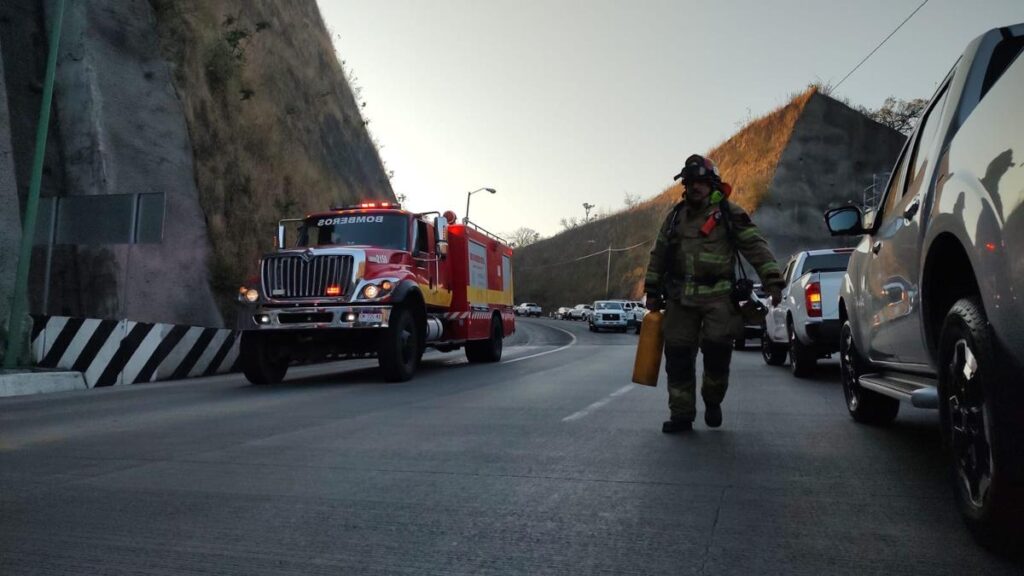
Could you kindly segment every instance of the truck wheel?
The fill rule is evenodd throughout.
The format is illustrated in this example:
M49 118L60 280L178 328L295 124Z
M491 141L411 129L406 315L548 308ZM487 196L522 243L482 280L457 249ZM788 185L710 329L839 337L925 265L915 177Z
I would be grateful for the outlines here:
M815 372L817 359L814 351L808 348L801 343L796 335L794 328L790 322L788 327L789 339L789 352L792 372L795 377L800 378L806 378L811 376Z
M1014 488L1019 485L1021 462L1013 456L1015 435L1019 439L1019 424L1011 415L1021 407L1017 405L1005 406L995 401L1001 385L1010 388L1009 378L999 382L1000 371L986 314L976 297L958 300L946 317L941 332L939 352L939 385L942 428L951 458L955 495L961 513L975 537L983 544L999 543L1012 532L1012 524L1021 511L1022 497Z
M788 351L784 345L774 343L770 338L768 334L768 330L766 324L762 324L761 343L761 349L763 358L766 364L773 366L781 366L785 364Z
M243 373L248 381L254 385L276 384L281 382L287 373L289 362L285 349L275 346L267 334L250 331L244 331L242 335L240 345L241 366Z
M389 322L389 327L383 331L378 347L378 363L386 381L391 382L401 382L410 380L415 373L421 354L421 347L419 341L419 332L417 328L415 318L411 311L403 307L395 307L392 311Z
M488 339L482 340L471 341L466 344L466 355L469 362L474 363L491 363L500 361L503 349L503 326L499 317L492 317L490 335Z
M859 383L859 376L865 372L864 361L856 349L851 324L847 319L842 326L840 340L840 357L842 386L849 414L857 422L868 424L887 424L893 421L899 412L900 404L898 400L861 387Z

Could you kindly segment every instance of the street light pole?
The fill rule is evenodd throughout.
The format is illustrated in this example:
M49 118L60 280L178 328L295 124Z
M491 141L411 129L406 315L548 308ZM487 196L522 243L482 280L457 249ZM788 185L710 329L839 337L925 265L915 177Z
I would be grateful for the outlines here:
M609 244L607 251L606 281L606 292L605 297L606 299L610 298L610 292L609 294L610 284L610 268L612 249L611 244Z
M496 190L492 188L483 187L472 191L467 193L467 203L465 215L463 220L464 224L468 224L469 220L468 216L469 212L470 204L470 199L472 195L478 192L485 191L495 194Z
M595 205L593 204L588 203L584 202L583 206L585 210L585 223L590 221L589 220L589 213L591 209L595 207Z

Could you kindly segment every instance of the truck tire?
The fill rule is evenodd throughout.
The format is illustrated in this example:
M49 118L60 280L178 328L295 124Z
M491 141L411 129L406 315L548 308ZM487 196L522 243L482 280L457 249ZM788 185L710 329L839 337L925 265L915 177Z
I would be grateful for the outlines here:
M775 343L770 339L766 323L762 323L761 346L762 356L766 364L773 366L781 366L785 364L788 351L785 345Z
M999 402L1008 398L999 396L1001 387L1011 388L1007 372L999 366L992 333L984 310L978 298L965 298L956 302L946 316L940 336L938 360L941 422L945 441L949 449L956 500L964 520L978 541L986 545L1001 544L1010 538L1022 509L1022 496L1016 488L1021 480L1021 461L1014 439L1020 437L1020 423L1013 415L1015 410L1019 418L1020 405L1008 406Z
M391 382L402 382L410 380L414 375L422 353L422 347L419 341L419 332L414 314L409 309L399 306L392 309L389 321L389 327L384 330L378 345L378 363L386 381Z
M796 335L795 330L791 322L788 324L789 342L789 353L792 372L795 377L800 378L807 378L813 375L816 369L817 357L813 350L807 347L801 343Z
M288 370L289 360L285 350L274 345L270 335L253 331L244 331L241 336L240 349L240 358L243 374L252 385L278 384L283 380Z
M504 334L502 322L499 316L493 316L491 321L490 334L489 339L481 340L471 341L466 344L466 355L469 362L474 363L491 363L500 361L502 355Z
M900 404L898 400L861 387L859 383L859 376L865 373L865 362L856 348L851 324L847 319L842 326L840 340L840 357L842 385L848 411L852 418L859 423L883 425L893 422L899 412Z

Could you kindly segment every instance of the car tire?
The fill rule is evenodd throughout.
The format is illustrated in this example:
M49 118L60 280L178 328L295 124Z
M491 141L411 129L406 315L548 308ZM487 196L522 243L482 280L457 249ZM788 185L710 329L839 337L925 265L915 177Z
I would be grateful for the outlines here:
M844 396L849 414L858 423L884 425L892 422L898 414L900 407L900 401L860 386L859 377L866 372L866 363L856 348L851 324L847 319L841 328L840 343L840 358L841 378Z
M940 411L944 440L949 449L955 497L962 516L975 538L984 545L1003 544L1010 538L1024 508L1024 497L1018 488L1022 478L1020 457L1015 455L1021 435L1018 400L1009 397L1010 378L1005 366L1000 366L993 335L982 305L977 298L965 298L956 302L947 314L940 333L938 361L939 369Z
M383 331L378 347L378 364L387 382L402 382L410 380L414 375L422 353L422 347L419 341L419 333L414 315L409 309L399 306L392 309L389 321L389 327Z
M489 337L485 340L470 341L466 345L466 352L467 360L472 363L492 363L500 361L503 350L503 341L504 335L502 323L499 316L493 316L492 318Z
M593 332L597 332L598 330L592 323L588 323L588 327L589 331Z
M791 322L788 324L789 344L789 352L792 374L798 378L807 378L813 375L816 369L817 358L813 350L810 349L801 343L796 335L795 330Z
M761 337L761 348L762 356L766 364L772 366L783 366L787 360L788 351L785 345L775 343L770 338L768 334L767 326L763 325Z
M242 369L244 375L249 382L254 385L264 385L281 383L286 375L290 361L287 355L281 347L276 347L270 335L253 331L244 331L242 335L239 349Z

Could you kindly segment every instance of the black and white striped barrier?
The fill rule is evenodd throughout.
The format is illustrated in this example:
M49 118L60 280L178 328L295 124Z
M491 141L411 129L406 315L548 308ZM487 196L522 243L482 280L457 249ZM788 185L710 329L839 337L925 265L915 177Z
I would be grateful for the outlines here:
M35 316L33 325L32 346L34 360L39 367L65 369L82 373L89 388L187 378L237 371L239 332L235 330L137 322L126 320L106 320L51 316Z

